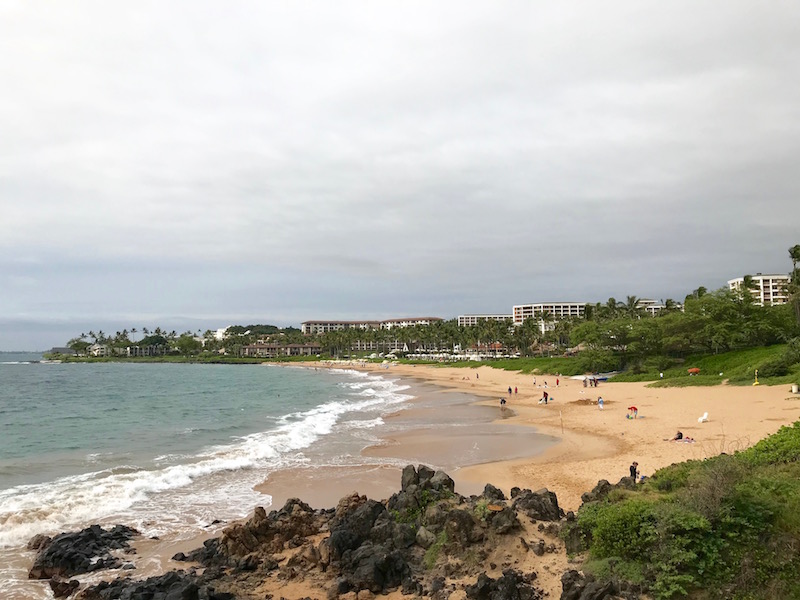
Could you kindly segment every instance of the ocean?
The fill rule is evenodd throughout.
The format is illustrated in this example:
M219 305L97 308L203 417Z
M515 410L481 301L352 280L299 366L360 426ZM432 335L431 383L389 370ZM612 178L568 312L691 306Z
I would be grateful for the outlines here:
M25 578L30 559L23 547L33 535L76 530L93 523L130 525L146 535L192 540L216 520L226 522L247 516L257 504L270 508L271 496L253 490L272 474L299 471L301 467L401 467L420 458L441 457L441 469L498 459L531 454L531 430L522 426L488 434L485 425L497 415L494 409L470 406L474 397L395 378L388 371L379 375L352 370L260 365L101 363L41 363L41 355L0 353L0 588L4 598L42 598L42 584L32 588ZM386 446L386 436L427 427L435 428L440 447L430 446L423 456L397 454ZM367 447L383 446L384 452L362 453Z

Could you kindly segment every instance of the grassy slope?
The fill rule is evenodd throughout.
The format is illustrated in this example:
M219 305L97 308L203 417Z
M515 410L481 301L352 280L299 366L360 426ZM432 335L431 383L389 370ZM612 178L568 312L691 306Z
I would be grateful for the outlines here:
M653 381L653 387L688 386L717 385L726 379L731 385L749 385L753 383L755 371L760 365L781 355L786 349L786 344L773 346L734 351L713 355L704 355L689 357L683 363L664 370L664 380L660 379L658 370L652 369L640 374L624 373L616 377L614 381ZM800 381L800 364L797 364L789 375L781 377L759 378L760 383L771 385L791 383ZM687 368L700 368L700 375L689 377Z
M616 489L605 500L582 505L574 528L588 542L589 554L584 568L603 578L614 575L645 586L655 598L721 598L757 600L780 600L800 597L800 471L800 426L799 422L761 441L754 447L734 455L723 455L710 459L676 464L656 472L650 480L632 490Z
M662 371L652 366L642 373L624 372L614 377L614 381L650 381L654 387L708 386L717 385L726 380L732 385L749 385L753 383L755 369L766 362L782 354L786 348L786 344L735 351L713 355L702 355L691 357ZM556 357L552 358L526 358L493 360L481 362L467 361L448 363L429 363L435 365L474 368L484 365L527 374L549 373L567 376L583 374L580 363L576 358ZM789 375L781 377L759 378L760 383L770 385L800 382L800 364L797 364ZM700 368L700 375L689 377L687 369L694 367ZM664 372L664 379L660 378L659 373Z

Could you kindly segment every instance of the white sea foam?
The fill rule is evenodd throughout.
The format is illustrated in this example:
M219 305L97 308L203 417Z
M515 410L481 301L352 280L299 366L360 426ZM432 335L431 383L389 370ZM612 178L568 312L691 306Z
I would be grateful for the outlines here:
M52 534L89 523L122 516L148 534L157 534L165 528L186 526L190 522L200 526L214 517L235 518L250 510L255 502L265 503L266 498L252 491L253 484L262 480L268 471L306 463L309 459L301 452L333 432L339 423L343 429L367 430L382 425L381 413L412 397L401 393L408 387L371 375L360 381L347 383L349 398L331 401L306 411L292 413L278 419L273 429L240 437L230 444L211 447L193 457L166 455L158 457L153 466L148 468L132 465L61 478L44 484L23 485L0 491L0 548L20 545L38 533ZM355 412L368 413L378 411L378 417L341 421L344 415ZM86 456L89 461L101 459L100 454ZM222 502L231 508L226 512L221 507Z

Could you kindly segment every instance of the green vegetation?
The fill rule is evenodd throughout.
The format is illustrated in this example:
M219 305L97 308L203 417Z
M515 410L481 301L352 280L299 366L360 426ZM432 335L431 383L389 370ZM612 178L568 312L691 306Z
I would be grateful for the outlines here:
M751 384L758 369L760 382L768 384L799 383L800 375L800 244L789 249L793 267L787 305L758 306L752 296L753 278L746 275L739 291L696 289L685 298L683 306L668 298L654 317L647 314L639 298L628 295L623 302L610 297L607 302L585 305L585 316L558 320L546 313L515 326L510 319L503 321L485 319L472 326L459 326L456 320L388 329L352 327L328 332L314 337L304 336L298 328L259 324L230 326L219 339L213 331L177 333L143 327L137 342L137 329L117 331L114 335L91 331L69 341L68 345L80 356L109 356L124 360L181 357L188 360L219 362L249 354L251 344L268 344L286 349L285 355L301 353L293 344L303 345L312 356L288 356L269 360L282 361L340 358L364 360L389 358L403 362L428 363L473 368L487 363L451 359L478 353L494 367L528 374L555 373L566 375L618 371L617 381L651 381L653 386L690 386L715 385L723 381L737 385ZM688 368L700 368L699 375L689 377Z
M680 597L770 600L800 597L800 479L800 421L742 452L678 464L660 470L636 490L612 494L604 500L582 505L575 526L588 551L588 557L584 567L601 578L619 577L645 586L655 598L664 599Z
M438 535L436 541L426 550L423 561L424 567L428 570L433 569L443 549L447 543L448 539L446 531L442 530Z

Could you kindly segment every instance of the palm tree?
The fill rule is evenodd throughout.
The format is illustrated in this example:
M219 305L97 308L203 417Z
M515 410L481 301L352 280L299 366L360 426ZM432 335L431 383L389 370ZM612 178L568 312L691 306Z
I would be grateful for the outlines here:
M631 318L640 318L643 311L639 304L641 300L635 296L627 296L623 308L625 315Z
M797 271L797 263L800 262L800 244L794 246L789 248L789 252L793 265L793 273Z
M793 306L797 322L800 323L800 270L797 265L800 260L800 245L795 245L788 250L792 261L793 267L790 284L789 283L790 301Z

